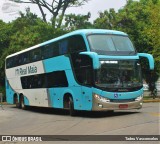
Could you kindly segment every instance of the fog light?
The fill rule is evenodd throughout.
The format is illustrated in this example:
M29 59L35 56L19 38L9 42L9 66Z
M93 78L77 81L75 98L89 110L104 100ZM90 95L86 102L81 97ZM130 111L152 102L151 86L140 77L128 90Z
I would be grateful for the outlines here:
M102 104L98 104L98 106L102 108L104 106Z

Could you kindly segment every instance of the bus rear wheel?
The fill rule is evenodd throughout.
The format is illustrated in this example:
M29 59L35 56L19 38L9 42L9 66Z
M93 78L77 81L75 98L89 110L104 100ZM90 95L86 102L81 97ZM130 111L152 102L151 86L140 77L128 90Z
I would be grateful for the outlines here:
M25 111L26 107L26 106L24 102L24 97L25 96L21 95L20 100L20 105L21 109L24 109Z
M18 97L15 93L14 98L14 104L16 104L16 108L21 108L20 105L20 103L18 99Z
M70 116L75 116L74 104L73 101L72 97L69 97L69 112Z

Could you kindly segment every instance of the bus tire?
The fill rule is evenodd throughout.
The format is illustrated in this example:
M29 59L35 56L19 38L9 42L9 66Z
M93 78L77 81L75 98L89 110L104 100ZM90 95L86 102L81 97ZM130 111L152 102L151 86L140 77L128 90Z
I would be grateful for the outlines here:
M69 97L69 112L70 116L75 116L74 104L73 101L72 97Z
M21 108L20 103L18 102L16 102L16 108Z
M108 110L107 113L109 114L113 114L114 112L114 110Z
M20 103L21 109L24 109L25 111L26 107L26 106L24 102L24 96L22 94L20 98Z
M18 99L18 98L17 94L14 94L14 103L16 106L16 108L21 108L20 103Z

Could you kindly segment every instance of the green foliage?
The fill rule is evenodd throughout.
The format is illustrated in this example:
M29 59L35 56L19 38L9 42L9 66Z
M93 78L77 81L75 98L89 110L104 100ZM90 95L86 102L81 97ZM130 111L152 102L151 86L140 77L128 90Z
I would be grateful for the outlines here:
M99 18L97 18L94 22L94 26L95 28L110 29L116 29L116 26L117 14L114 9L110 9L109 11L105 10L104 12L99 12Z
M89 12L87 15L82 15L78 14L78 15L73 14L65 15L65 29L70 30L68 31L72 31L78 29L84 29L91 28L93 27L91 23L90 24L89 19L91 15Z
M4 49L8 47L10 42L10 36L12 33L10 24L8 24L4 23L1 19L0 21L0 53L2 53Z
M0 88L1 90L4 85L4 76L5 78L4 69L4 59L1 59L2 56L5 52L9 46L10 42L10 38L13 32L12 31L11 25L9 24L7 24L0 20Z
M18 51L25 49L32 46L43 42L54 38L67 32L63 31L65 30L57 29L55 31L50 23L45 23L28 9L26 11L26 14L21 13L20 17L15 20L11 23L7 24L1 21L0 22L0 32L1 36L0 41L1 50L0 48L1 53L0 60L0 77L1 77L0 81L0 85L4 86L4 81L5 73L4 75L5 60L6 56L7 56Z

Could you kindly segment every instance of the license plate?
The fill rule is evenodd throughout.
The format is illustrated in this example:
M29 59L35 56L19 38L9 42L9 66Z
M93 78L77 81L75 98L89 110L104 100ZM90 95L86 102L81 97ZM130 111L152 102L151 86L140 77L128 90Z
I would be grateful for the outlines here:
M128 104L120 104L119 107L120 109L124 109L128 108Z

